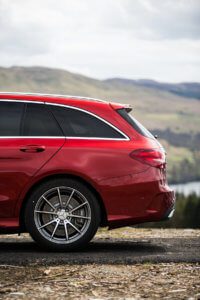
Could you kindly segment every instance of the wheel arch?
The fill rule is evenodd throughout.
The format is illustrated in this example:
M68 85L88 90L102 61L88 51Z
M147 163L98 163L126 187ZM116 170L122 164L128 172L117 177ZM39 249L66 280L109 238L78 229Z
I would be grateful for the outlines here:
M100 226L105 227L103 226L107 226L108 221L107 220L107 214L105 206L102 197L94 186L86 180L79 176L70 174L53 174L55 175L46 176L46 177L39 180L32 185L26 193L21 206L19 216L20 231L26 231L24 219L24 214L27 201L32 192L41 184L49 180L54 179L64 178L68 179L72 179L76 180L80 182L89 188L90 190L95 196L98 202L100 207L101 221Z

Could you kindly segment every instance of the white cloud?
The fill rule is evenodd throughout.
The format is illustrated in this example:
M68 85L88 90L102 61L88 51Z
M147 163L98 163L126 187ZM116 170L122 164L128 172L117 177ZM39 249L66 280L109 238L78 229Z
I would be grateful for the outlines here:
M17 65L39 65L63 68L99 78L122 76L132 78L151 78L163 81L200 81L200 56L200 4L199 0L167 0L163 1L157 0L59 0L0 0L0 65L6 66Z

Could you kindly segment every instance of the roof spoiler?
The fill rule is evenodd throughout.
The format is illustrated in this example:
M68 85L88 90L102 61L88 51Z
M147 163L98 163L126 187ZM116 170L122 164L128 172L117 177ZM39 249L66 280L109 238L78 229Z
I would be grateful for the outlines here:
M115 110L121 109L125 109L128 113L132 111L132 108L130 104L126 104L116 103L111 102L113 103L109 103L111 107Z
M124 105L126 106L124 107L127 112L127 113L131 112L133 108L132 107L131 105L127 104L128 105Z

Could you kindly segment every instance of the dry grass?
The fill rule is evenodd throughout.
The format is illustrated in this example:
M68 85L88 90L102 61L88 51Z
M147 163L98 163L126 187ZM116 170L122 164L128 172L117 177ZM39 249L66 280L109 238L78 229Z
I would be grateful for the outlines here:
M0 269L1 282L0 285L0 299L70 299L163 299L199 299L200 295L200 265L194 264L162 264L156 265L148 264L130 265L86 265L82 266L78 265L51 267L47 269L39 267L11 268L7 267Z

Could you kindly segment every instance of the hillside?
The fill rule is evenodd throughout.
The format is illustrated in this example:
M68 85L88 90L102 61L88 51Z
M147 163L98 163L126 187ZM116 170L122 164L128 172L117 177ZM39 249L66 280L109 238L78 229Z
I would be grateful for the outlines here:
M97 80L81 75L62 70L39 67L14 67L10 68L0 68L0 91L22 91L48 93L56 93L74 95L90 96L120 102L129 103L133 106L135 116L142 120L145 125L151 129L155 129L164 130L168 128L175 132L189 133L191 132L195 133L199 132L200 124L200 100L186 97L188 90L184 97L175 94L163 88L164 84L156 83L153 81L142 80L138 81L122 79ZM194 91L197 90L196 86L200 86L198 83L194 84ZM176 84L177 88L182 84ZM200 92L196 96L200 97Z
M133 107L133 114L137 118L154 133L158 133L159 137L167 141L165 144L166 148L170 154L169 160L170 178L174 181L191 180L200 178L200 104L200 83L184 83L176 84L162 83L151 80L134 80L115 78L104 80L98 80L63 70L40 67L18 67L4 68L0 67L0 91L8 91L50 93L54 93L95 97L111 101L126 103L130 103ZM182 168L186 162L187 167L182 176Z
M172 93L176 95L182 96L188 98L195 98L200 99L200 83L194 82L186 82L173 84L171 83L166 83L158 82L153 80L145 79L134 80L119 78L112 78L104 81L104 82L121 85L120 84L128 86L136 86L144 88L145 87L153 89L160 91L164 91Z

